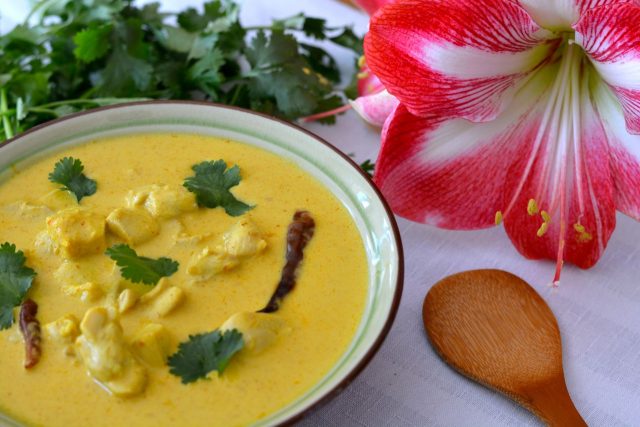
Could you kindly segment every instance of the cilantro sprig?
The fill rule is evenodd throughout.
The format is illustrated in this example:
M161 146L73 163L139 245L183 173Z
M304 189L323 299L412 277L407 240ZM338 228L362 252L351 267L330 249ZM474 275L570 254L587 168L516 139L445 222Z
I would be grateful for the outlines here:
M165 13L154 3L139 6L130 1L98 0L91 1L58 0L37 3L29 20L0 37L0 142L42 122L74 112L105 105L144 99L192 99L205 100L252 109L291 120L339 108L346 100L340 81L340 70L335 58L325 50L327 43L353 51L354 63L362 53L362 40L348 27L332 27L323 19L298 15L273 21L271 25L247 27L240 22L239 2L232 0L212 0L205 2L201 10L188 8L176 13ZM330 117L322 120L332 122L336 118Z
M74 194L79 203L83 197L94 195L97 190L97 185L96 181L87 177L84 173L84 166L80 160L72 157L64 157L55 164L54 169L49 175L49 181L62 185L64 189Z
M254 207L237 199L230 191L231 188L239 184L241 180L239 167L235 165L227 169L227 165L225 161L220 159L215 161L205 161L193 166L192 169L195 173L195 175L184 180L184 187L196 195L196 200L199 206L210 208L222 207L229 216L238 216L243 214Z
M5 242L0 247L0 330L10 328L14 321L13 310L14 307L21 305L33 283L36 273L33 269L25 266L26 258L23 252L17 250L15 245Z
M222 332L218 330L207 333L189 336L189 340L180 344L176 353L169 357L168 362L171 374L181 377L181 383L186 384L205 378L210 372L217 371L219 375L223 373L233 356L244 347L244 341L240 332L236 328Z
M106 255L113 259L120 268L121 273L123 277L135 283L143 283L149 285L156 285L161 278L170 276L176 272L179 267L179 263L169 258L163 257L156 259L140 256L131 248L126 244L119 244L111 247L106 250Z

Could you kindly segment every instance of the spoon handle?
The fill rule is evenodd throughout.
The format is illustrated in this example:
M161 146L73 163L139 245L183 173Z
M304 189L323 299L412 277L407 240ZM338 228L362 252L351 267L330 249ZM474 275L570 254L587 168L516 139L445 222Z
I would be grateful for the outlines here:
M586 423L577 410L572 401L565 383L563 374L551 379L537 387L528 389L526 395L530 398L529 405L531 409L551 427L587 427Z

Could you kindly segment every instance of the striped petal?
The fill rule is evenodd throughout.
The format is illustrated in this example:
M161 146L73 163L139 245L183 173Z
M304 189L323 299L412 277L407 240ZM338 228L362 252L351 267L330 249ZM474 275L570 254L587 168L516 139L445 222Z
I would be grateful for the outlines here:
M524 256L534 259L548 258L557 260L556 280L558 280L563 262L568 261L582 268L589 268L596 263L604 251L615 226L615 215L614 184L609 161L609 147L603 126L591 103L587 82L584 78L578 91L572 88L574 95L563 99L549 109L550 121L543 120L536 138L525 140L521 147L525 155L511 166L505 185L505 228L514 245Z
M584 13L589 10L596 7L609 4L621 4L632 0L518 0L518 3L527 10L536 23L542 27L553 30L570 30L572 25L577 22Z
M377 164L375 180L396 213L413 220L451 229L466 229L488 227L503 216L506 231L517 249L528 258L546 258L558 261L557 278L564 259L586 269L600 258L615 226L614 184L609 165L609 150L605 130L591 104L587 80L576 79L580 62L568 60L542 68L518 93L506 110L492 122L473 123L460 119L423 118L412 116L401 103L390 120Z
M385 90L384 86L377 76L374 75L365 63L360 69L358 76L357 87L359 97L378 93Z
M599 84L594 91L594 100L598 113L602 120L605 132L609 141L610 163L615 185L615 200L617 209L636 220L640 220L640 135L629 133L625 126L625 118L620 104L608 86L604 84Z
M364 120L373 125L378 127L382 127L399 102L395 97L391 95L385 90L379 93L360 97L350 102L353 108Z
M520 6L508 0L484 0L480 8L476 0L406 0L388 4L372 18L369 32L365 39L365 53L368 65L390 93L397 97L412 114L420 116L462 117L475 121L486 121L497 117L529 74L547 60L558 44L557 40L546 41L551 34L541 29Z
M624 3L605 6L589 10L576 26L576 42L581 45L589 56L596 70L610 86L622 105L628 130L636 134L640 133L640 6L632 3Z
M361 8L366 11L369 15L373 15L377 10L385 4L391 0L354 0L355 3Z
M382 145L374 176L377 184L396 213L411 220L450 229L473 229L494 226L496 212L503 209L503 188L507 173L515 158L523 154L518 142L534 138L540 121L540 108L536 101L545 91L545 81L550 76L541 76L528 85L514 100L512 106L492 122L475 123L462 119L442 119L435 117L418 117L411 114L402 103L398 106L383 132Z

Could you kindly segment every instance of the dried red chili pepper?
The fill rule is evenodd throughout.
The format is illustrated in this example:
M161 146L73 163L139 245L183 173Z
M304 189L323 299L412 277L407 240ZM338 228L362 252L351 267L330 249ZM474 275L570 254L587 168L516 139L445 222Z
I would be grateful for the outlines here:
M309 241L313 236L315 228L315 222L308 211L298 211L294 214L292 223L288 226L287 241L286 263L283 268L280 281L269 302L260 312L265 313L271 313L277 311L283 298L295 287L296 271L303 258L303 251Z
M41 331L40 324L36 317L38 310L38 305L32 299L27 299L21 306L19 318L19 326L24 338L25 346L25 359L24 366L26 369L30 369L38 363L41 355Z

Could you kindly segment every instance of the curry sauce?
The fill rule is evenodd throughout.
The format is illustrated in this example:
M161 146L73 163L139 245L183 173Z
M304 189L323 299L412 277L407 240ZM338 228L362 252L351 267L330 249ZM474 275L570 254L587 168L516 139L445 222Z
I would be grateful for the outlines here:
M367 295L367 261L363 243L349 213L325 187L293 163L261 149L231 141L196 135L170 134L146 134L95 141L57 151L8 173L0 185L0 242L11 242L26 254L28 266L38 273L28 296L39 304L38 317L43 329L41 361L30 370L24 369L24 346L17 323L0 333L0 411L27 425L66 426L231 426L252 424L286 406L312 388L326 374L348 348L361 319ZM223 374L212 373L206 378L186 385L170 373L165 360L191 335L211 331L229 323L247 332L248 344L232 359ZM220 208L209 209L196 206L195 197L181 185L196 163L219 159L240 167L242 180L232 191L236 197L254 207L245 214L233 217ZM305 251L293 291L281 302L278 313L268 314L265 321L250 315L265 307L278 283L285 260L287 227L297 209L312 213L316 230ZM113 260L104 254L107 247L125 242L146 258L168 257L180 263L177 271L154 286L132 283L123 278ZM82 160L86 175L97 182L97 192L77 202L47 178L56 162L67 155ZM114 377L113 348L117 350L118 363L134 378ZM92 229L90 234L78 234L78 224ZM107 340L110 348L100 353L100 340ZM89 360L97 354L105 354L105 360Z

